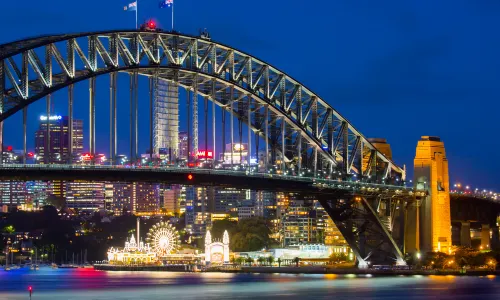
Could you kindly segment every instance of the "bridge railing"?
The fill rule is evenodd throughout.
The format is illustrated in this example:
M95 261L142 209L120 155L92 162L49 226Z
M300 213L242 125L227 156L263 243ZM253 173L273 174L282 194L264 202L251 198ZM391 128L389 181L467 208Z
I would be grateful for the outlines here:
M283 180L306 182L319 188L335 188L347 190L353 190L382 191L387 190L405 193L412 193L414 190L410 187L395 185L370 183L358 181L346 181L309 177L296 176L292 175L274 174L222 169L210 169L170 166L153 166L95 165L80 165L58 164L34 165L36 164L5 164L0 166L0 170L28 169L35 170L76 170L110 170L122 172L151 172L174 173L186 173L216 175L225 175L245 177L252 177Z

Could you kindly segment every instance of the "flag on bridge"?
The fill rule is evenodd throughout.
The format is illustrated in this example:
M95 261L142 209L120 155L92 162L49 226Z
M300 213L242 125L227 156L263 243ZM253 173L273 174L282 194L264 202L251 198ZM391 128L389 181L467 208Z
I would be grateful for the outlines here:
M162 8L168 8L166 7L170 8L173 3L174 0L161 0L159 4L159 7Z
M137 11L137 1L133 2L124 7L124 11Z

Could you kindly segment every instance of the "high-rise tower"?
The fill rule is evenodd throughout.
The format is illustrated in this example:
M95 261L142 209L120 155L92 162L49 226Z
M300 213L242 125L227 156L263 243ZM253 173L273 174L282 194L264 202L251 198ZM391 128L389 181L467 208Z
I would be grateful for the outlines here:
M179 149L179 104L178 85L172 82L168 82L157 79L154 109L154 154L157 155L163 154L168 156L170 162L178 158Z
M444 144L439 137L423 136L418 143L414 163L414 184L418 190L427 190L428 196L421 200L420 207L414 210L417 216L413 216L416 224L409 225L416 225L417 231L414 238L416 242L413 247L424 252L433 251L448 252L452 244L451 235L451 225L450 206L449 183L448 162L445 151ZM410 252L414 249L405 249ZM409 221L413 220L410 215Z

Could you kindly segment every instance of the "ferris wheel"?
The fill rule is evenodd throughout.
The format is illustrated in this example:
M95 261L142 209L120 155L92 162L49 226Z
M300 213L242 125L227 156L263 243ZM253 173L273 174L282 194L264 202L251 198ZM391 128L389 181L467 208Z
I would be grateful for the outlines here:
M162 257L167 255L172 254L177 250L180 244L178 232L175 229L170 223L160 222L155 225L151 228L147 234L146 242L149 243L152 249L157 255L158 257Z

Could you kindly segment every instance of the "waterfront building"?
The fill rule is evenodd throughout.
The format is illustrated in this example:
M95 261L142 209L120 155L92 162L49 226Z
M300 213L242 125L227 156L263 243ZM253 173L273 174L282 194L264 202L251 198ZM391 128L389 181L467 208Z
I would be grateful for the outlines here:
M316 221L315 216L313 216L309 207L295 205L288 207L281 220L280 229L281 243L284 247L295 244L310 243L316 241L316 234L315 230L316 226Z
M134 235L131 235L131 238L126 241L123 249L111 247L108 251L107 255L109 264L122 264L126 265L139 264L143 265L156 263L158 259L155 252L151 249L150 245L143 242L136 242Z
M338 254L342 253L347 255L347 259L350 260L352 256L350 249L344 246L337 246L325 245L321 243L314 243L312 244L296 244L281 248L272 248L268 250L262 251L241 252L235 253L235 257L249 257L256 261L257 261L259 257L273 257L275 262L279 259L281 260L283 264L294 264L295 258L299 258L301 262L308 261L313 262L316 264L324 264L328 262L333 254Z
M230 255L229 244L229 236L227 231L228 230L224 231L222 242L221 240L212 240L211 232L207 230L205 238L205 245L204 262L211 265L218 264L218 265L223 264L228 264Z
M348 245L345 239L331 218L327 215L324 219L325 224L324 237L324 243L329 246L341 246L348 247Z

